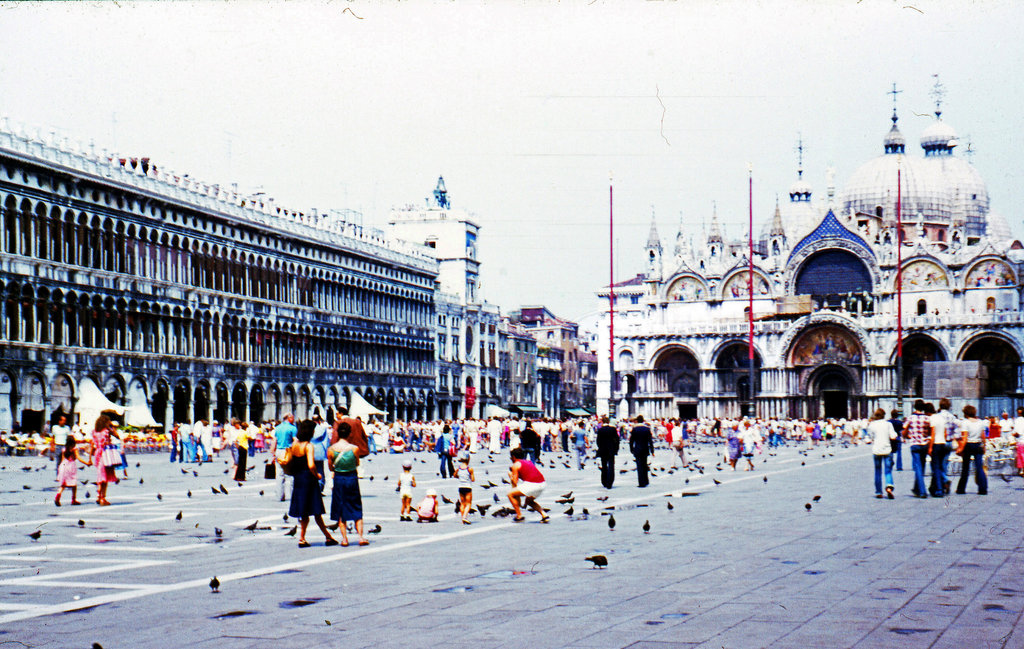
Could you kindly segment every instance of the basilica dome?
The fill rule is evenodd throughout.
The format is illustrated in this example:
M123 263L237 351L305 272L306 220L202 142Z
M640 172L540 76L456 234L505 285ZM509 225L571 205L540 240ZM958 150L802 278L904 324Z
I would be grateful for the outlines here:
M924 130L920 141L925 154L922 158L904 154L905 140L897 127L895 114L892 127L884 139L884 153L860 166L853 174L838 199L841 212L863 213L895 220L897 193L897 173L902 176L902 218L909 221L922 217L926 222L952 225L957 222L966 223L968 230L981 234L989 223L989 196L986 183L970 163L953 155L958 139L956 132L950 125L938 118Z

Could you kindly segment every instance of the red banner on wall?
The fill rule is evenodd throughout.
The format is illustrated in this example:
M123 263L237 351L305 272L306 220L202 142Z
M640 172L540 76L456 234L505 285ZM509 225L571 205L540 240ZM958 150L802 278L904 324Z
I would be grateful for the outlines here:
M472 408L476 401L476 391L475 387L466 387L465 392L465 404L467 408Z

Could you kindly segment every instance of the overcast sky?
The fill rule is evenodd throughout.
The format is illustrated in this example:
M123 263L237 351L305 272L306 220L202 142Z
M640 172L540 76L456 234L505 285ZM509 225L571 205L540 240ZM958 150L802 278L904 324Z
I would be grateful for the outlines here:
M545 304L561 317L578 318L601 305L593 295L608 279L608 183L614 174L616 227L616 280L641 272L652 208L668 254L681 217L697 233L716 204L727 235L740 236L746 226L748 162L753 165L755 221L766 221L796 176L796 136L803 133L805 176L823 198L828 167L834 167L839 190L858 165L881 153L892 107L891 83L901 87L898 104L908 152L919 156L919 133L933 120L932 75L938 73L947 91L942 115L976 151L972 161L989 184L992 208L1004 214L1019 237L1024 190L1021 167L1024 9L1019 2L846 1L839 2L526 2L463 3L292 3L0 4L0 111L11 118L154 162L210 182L238 182L242 189L260 188L294 209L352 208L364 212L366 225L384 225L391 207L423 202L443 173L454 206L474 212L480 225L484 296L507 312L523 305Z

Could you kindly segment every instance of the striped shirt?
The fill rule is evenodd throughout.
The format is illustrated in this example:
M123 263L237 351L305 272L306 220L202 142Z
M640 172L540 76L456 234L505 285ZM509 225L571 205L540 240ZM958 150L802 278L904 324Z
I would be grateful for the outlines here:
M906 434L909 445L928 445L930 438L930 421L928 416L923 413L915 412L907 418L904 425L904 431Z

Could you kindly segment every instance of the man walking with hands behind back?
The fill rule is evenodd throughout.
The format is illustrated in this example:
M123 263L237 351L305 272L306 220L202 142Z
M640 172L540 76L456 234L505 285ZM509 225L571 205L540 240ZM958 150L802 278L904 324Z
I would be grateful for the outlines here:
M633 427L630 436L630 449L636 461L638 480L638 486L642 488L648 486L649 482L648 471L648 456L654 455L653 438L651 430L645 423L642 415L637 415L636 420L637 425Z
M620 442L617 430L609 424L609 418L606 414L601 419L602 424L596 434L597 455L601 462L601 481L604 488L608 489L612 488L615 475L615 456L619 449Z

